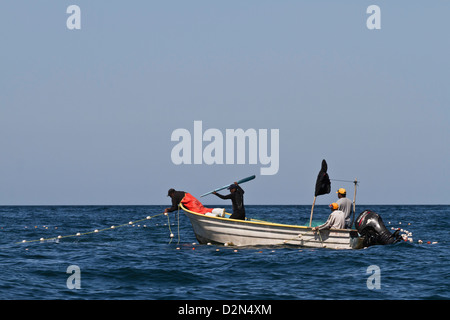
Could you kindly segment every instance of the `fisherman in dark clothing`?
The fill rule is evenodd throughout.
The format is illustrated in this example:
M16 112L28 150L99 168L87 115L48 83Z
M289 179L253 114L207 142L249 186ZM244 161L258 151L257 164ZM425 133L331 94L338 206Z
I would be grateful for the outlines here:
M172 212L178 210L180 203L183 207L196 213L210 215L214 216L218 216L224 213L224 209L218 209L208 208L204 207L202 203L188 192L181 191L177 191L171 187L168 192L168 196L170 196L172 200L172 206L164 210L164 213Z
M170 190L169 188L168 195L166 196L170 196L172 199L172 206L168 208L165 209L164 213L171 212L178 210L178 207L180 203L185 196L186 192L182 191L176 191L175 189L171 188Z
M225 196L215 192L212 193L222 199L231 199L232 201L233 214L230 217L230 219L236 219L245 220L245 211L243 198L244 190L236 183L238 182L234 182L234 184L232 184L227 188L230 190L230 194Z

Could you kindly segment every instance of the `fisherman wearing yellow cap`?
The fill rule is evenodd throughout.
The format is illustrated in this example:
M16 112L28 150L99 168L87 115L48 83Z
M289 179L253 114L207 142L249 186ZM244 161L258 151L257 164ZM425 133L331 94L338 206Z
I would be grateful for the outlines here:
M339 199L336 203L339 205L339 210L344 212L345 216L345 228L351 228L351 220L350 218L352 210L352 202L350 199L346 198L346 189L342 188L338 189L336 193L337 193Z
M312 228L313 231L328 229L341 229L345 228L345 216L344 212L339 210L339 206L337 203L333 203L329 205L329 206L331 210L331 213L327 221L323 224L317 227Z

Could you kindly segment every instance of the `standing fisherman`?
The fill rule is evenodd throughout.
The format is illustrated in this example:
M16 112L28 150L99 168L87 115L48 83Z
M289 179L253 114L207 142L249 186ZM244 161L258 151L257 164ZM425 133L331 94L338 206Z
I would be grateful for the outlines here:
M351 228L351 224L352 224L350 217L352 212L352 202L350 199L346 198L346 189L342 188L341 188L339 189L338 189L336 193L337 193L339 200L336 202L339 206L339 210L344 212L345 216L345 228Z
M217 196L222 199L231 199L232 201L233 214L230 217L230 219L236 219L245 220L245 210L243 197L244 191L238 184L239 183L235 182L228 187L229 191L230 189L230 194L225 196L218 193L214 191L213 193Z

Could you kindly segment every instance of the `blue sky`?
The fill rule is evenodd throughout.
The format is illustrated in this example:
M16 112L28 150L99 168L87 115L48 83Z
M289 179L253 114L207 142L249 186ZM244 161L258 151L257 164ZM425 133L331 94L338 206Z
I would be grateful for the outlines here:
M448 15L450 4L446 1L268 1L2 1L0 8L0 204L167 204L166 192L170 187L190 192L195 196L252 174L258 175L255 180L244 185L247 204L312 204L315 181L322 159L327 159L331 179L360 180L356 203L375 204L448 204L450 116ZM174 165L171 159L171 151L176 143L170 140L173 130L184 128L193 133L194 121L202 121L204 129L279 129L279 171L274 175L259 175L261 164ZM66 8L74 3L81 8L81 30L68 30ZM368 30L366 8L374 3L381 8L381 30ZM352 184L332 183L332 193L318 198L316 204L327 204L335 200L335 189L342 187L352 190ZM223 203L210 195L203 200L205 204Z

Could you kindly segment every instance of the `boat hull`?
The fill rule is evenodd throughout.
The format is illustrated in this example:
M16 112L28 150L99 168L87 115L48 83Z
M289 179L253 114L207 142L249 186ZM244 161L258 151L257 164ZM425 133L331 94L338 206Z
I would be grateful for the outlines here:
M356 230L344 229L339 229L323 230L319 232L313 230L309 227L293 225L289 225L259 221L238 220L226 218L210 216L196 213L188 210L182 207L190 221L197 239L201 244L212 243L237 246L292 245L301 247L318 248L343 249L358 249L362 247L362 242Z

